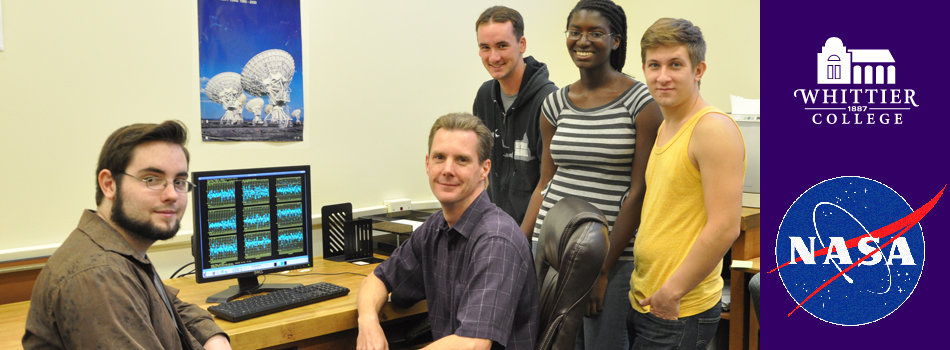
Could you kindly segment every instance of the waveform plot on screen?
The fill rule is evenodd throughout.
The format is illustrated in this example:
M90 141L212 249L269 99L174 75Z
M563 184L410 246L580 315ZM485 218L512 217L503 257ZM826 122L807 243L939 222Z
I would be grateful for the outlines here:
M234 180L209 180L207 184L207 189L208 208L234 207L235 203L235 185Z
M278 254L290 254L304 251L303 233L301 228L293 228L291 229L283 229L278 231Z
M236 221L236 211L233 207L229 209L210 210L208 213L208 231L209 235L213 236L225 234L231 234L236 233L237 226Z
M277 181L276 191L277 193L276 197L278 202L297 201L301 200L302 196L302 177L291 177L289 178L278 178Z
M244 239L244 251L245 259L251 259L271 256L271 241L270 232L260 232L256 233L245 234Z
M297 226L301 226L303 222L302 207L302 203L291 203L287 204L278 204L277 209L278 227L283 228Z
M243 205L249 205L266 204L270 202L270 194L269 190L270 184L268 179L251 179L242 181L243 197Z
M236 236L232 235L230 236L211 237L209 240L209 260L212 265L216 265L238 260L237 247L237 243Z
M270 229L271 224L270 209L268 206L257 206L255 207L248 207L244 208L243 223L245 232L251 231L266 230Z

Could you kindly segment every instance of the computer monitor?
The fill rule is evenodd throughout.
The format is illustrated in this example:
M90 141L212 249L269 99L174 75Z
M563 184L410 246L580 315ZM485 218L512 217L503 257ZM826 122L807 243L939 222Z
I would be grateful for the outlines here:
M258 275L313 266L313 255L310 189L311 174L309 165L280 167L194 172L192 178L196 187L193 192L194 230L192 246L197 282L203 283L237 278L239 284L207 298L207 302L225 302L242 295L295 287L301 284L259 284Z

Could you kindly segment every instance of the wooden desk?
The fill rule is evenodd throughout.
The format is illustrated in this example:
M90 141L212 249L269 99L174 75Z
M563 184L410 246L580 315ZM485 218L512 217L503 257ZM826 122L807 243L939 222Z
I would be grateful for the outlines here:
M745 270L731 269L730 288L731 297L730 304L730 312L722 318L729 318L729 350L758 350L757 338L755 343L749 342L750 317L755 318L754 313L750 313L751 305L747 293L748 282L752 275ZM740 236L732 246L731 255L733 260L758 260L760 254L759 241L760 243L759 208L744 208L742 210L742 219L740 227Z
M280 349L296 347L300 349L351 349L356 347L357 319L356 302L360 284L364 277L354 274L290 276L276 274L267 276L265 283L295 283L310 284L324 281L350 288L350 293L346 296L236 323L216 319L217 324L230 336L233 349ZM0 349L22 349L21 341L24 331L29 301L0 305ZM193 276L164 281L167 285L180 289L179 298L204 308L214 304L204 302L208 296L236 284L236 280L197 284ZM314 260L314 268L309 272L332 273L351 272L368 275L378 264L364 266L323 260L319 257ZM386 303L380 315L380 321L386 321L427 312L427 304L423 301L408 309L397 309ZM288 273L291 274L305 273L306 269Z

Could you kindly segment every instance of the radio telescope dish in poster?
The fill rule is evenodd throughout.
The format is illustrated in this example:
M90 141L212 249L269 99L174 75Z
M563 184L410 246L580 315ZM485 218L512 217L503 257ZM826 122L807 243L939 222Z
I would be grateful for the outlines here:
M267 96L270 103L273 107L271 112L265 119L265 124L270 121L275 122L282 128L290 126L291 117L284 111L284 106L290 101L289 92L295 70L293 57L285 51L277 49L272 49L260 53L251 58L245 66L241 74L241 81L244 88L248 93L257 96Z
M264 104L264 100L260 98L255 98L246 103L245 109L253 114L254 114L254 118L251 122L252 125L256 125L263 124L262 118L260 118Z
M301 111L300 109L296 109L291 113L291 117L296 118L296 123L301 123L300 114L301 116Z
M241 75L233 72L224 72L213 77L208 83L205 89L205 94L213 101L220 104L226 111L220 119L220 124L235 124L244 120L240 115L241 105L240 96L243 96L243 90L241 82ZM236 109L237 115L234 114Z

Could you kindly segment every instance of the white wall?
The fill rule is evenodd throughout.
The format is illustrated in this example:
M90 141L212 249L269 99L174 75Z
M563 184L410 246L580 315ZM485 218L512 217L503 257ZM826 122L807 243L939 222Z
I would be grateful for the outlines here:
M2 7L5 51L0 52L0 116L5 132L0 139L0 228L0 261L50 254L75 226L82 208L94 208L95 159L106 136L120 126L136 122L157 122L171 118L183 120L195 136L200 132L196 1L187 0L149 1L84 0L68 1L3 0ZM423 174L428 129L436 117L452 111L470 111L476 88L489 77L478 59L474 23L480 12L498 1L358 0L339 2L302 0L304 99L308 111L303 143L204 143L193 137L188 146L192 154L191 170L306 164L314 168L313 207L350 201L356 209L377 206L387 199L400 198L424 201L433 200ZM627 73L642 79L638 38L659 17L684 17L702 28L706 37L708 70L701 89L707 101L729 112L729 94L759 98L759 6L757 1L702 2L621 1L629 19ZM527 53L549 65L552 80L560 87L579 78L564 45L565 21L574 1L511 0L503 3L520 11L526 20ZM191 258L180 248L170 269L160 267L163 277ZM183 234L191 233L190 211L183 222Z

